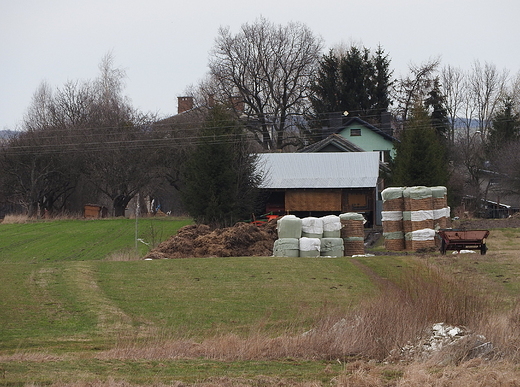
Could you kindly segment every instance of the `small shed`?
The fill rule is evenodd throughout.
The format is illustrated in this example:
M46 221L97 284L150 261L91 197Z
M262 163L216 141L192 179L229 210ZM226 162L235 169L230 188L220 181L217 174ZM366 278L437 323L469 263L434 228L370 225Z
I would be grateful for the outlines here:
M106 218L108 215L108 209L105 207L100 205L92 204L86 204L84 207L84 217L87 218Z
M257 161L258 170L263 174L263 180L260 186L264 193L266 212L275 212L281 214L294 214L298 216L318 216L354 212L363 214L369 226L375 224L376 218L376 206L378 190L379 162L379 152L320 152L318 153L270 153L260 154Z

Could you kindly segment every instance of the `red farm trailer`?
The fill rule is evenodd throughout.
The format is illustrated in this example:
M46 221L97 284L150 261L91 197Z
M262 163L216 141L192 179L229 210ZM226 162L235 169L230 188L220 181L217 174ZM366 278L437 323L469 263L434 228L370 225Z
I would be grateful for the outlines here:
M441 239L440 252L444 255L447 250L480 250L481 255L487 254L486 238L488 237L490 232L487 230L459 230L451 229L449 230L439 230L438 234Z

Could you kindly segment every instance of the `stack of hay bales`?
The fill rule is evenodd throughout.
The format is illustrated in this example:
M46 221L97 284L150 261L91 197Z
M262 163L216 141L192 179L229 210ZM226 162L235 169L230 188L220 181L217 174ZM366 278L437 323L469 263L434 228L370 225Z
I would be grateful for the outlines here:
M333 215L329 215L321 218L323 225L323 236L321 240L321 256L328 256L332 257L345 256L343 239L341 237L341 230L342 226L341 221L339 216Z
M341 236L344 242L344 250L345 256L361 255L365 255L364 244L364 226L365 220L362 214L355 213L347 213L339 215L342 227L341 230Z
M447 205L447 191L445 187L429 187L417 186L415 187L393 187L385 189L382 193L383 203L383 211L382 215L383 225L383 234L385 238L385 248L396 251L403 250L415 250L426 248L435 247L435 229L446 228L448 222L450 209Z
M277 221L277 227L278 239L274 242L273 255L277 257L299 257L299 242L302 232L302 220L293 215L287 215Z
M448 223L450 218L450 209L447 202L447 191L446 187L440 186L436 187L432 187L433 206L434 229L444 229L448 227Z
M348 255L364 254L364 219L362 215L355 213L350 213L339 215L328 215L320 218L310 217L300 219L293 215L287 215L279 219L277 225L278 239L274 242L273 253L274 257L343 257L347 251Z
M383 235L385 239L385 249L393 251L400 251L405 249L404 226L403 222L404 202L404 187L390 187L382 191L382 197L383 201L382 208L382 215Z

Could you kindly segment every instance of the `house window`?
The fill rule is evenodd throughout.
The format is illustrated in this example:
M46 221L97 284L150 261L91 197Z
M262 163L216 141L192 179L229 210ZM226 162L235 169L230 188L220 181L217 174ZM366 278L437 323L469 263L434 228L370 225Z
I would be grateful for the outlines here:
M361 129L350 129L350 136L361 136Z
M381 150L379 151L380 161L384 163L388 163L390 160L390 151L388 150Z

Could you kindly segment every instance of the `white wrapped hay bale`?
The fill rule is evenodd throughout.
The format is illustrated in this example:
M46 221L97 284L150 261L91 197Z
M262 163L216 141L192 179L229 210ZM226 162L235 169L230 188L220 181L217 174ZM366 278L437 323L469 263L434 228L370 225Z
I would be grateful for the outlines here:
M277 220L277 226L278 238L282 239L285 238L300 238L302 231L302 220L294 215L286 215Z
M439 209L435 209L433 210L434 216L434 228L437 229L444 229L449 228L450 221L451 217L451 209L448 205L447 207Z
M344 243L342 238L322 238L321 240L320 255L326 257L344 257Z
M323 238L341 238L341 220L339 216L335 215L328 215L321 218L323 222Z
M307 217L302 219L302 237L315 238L321 238L323 235L323 223L322 219L315 217Z
M434 218L434 227L439 229L443 229L448 227L450 216L450 209L447 202L447 191L446 187L442 186L438 186L436 187L432 187L433 204Z
M299 249L300 257L320 257L321 242L320 238L311 238L303 237L299 239Z
M403 231L403 211L381 211L382 219L383 232L394 232Z
M429 248L435 247L435 237L436 233L435 230L428 228L425 229L412 231L405 234L405 239L406 249L415 251L420 249Z
M278 239L274 242L273 253L273 257L299 257L299 238L281 238L283 239Z

